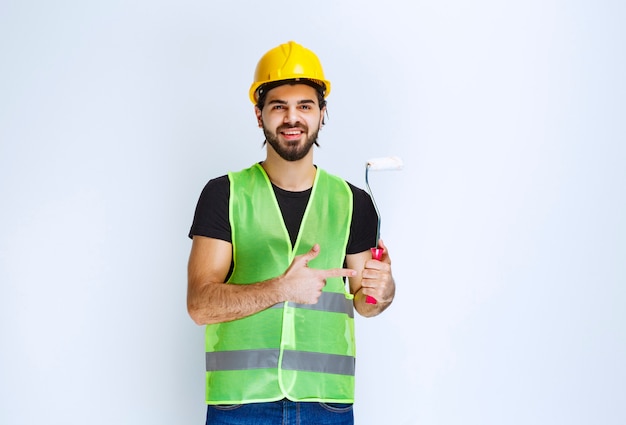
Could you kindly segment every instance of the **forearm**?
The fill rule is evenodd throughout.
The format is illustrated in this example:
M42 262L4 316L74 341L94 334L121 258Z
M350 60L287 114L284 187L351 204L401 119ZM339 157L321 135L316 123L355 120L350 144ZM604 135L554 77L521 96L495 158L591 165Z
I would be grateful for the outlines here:
M316 304L329 277L354 277L357 271L350 269L336 269L320 270L307 267L307 263L318 255L319 245L314 245L308 253L295 257L286 271L279 276L257 283L243 284L223 283L231 263L230 243L208 238L198 238L192 247L188 269L187 309L193 320L200 325L224 322L243 318L268 308L280 302L287 301L303 304Z
M245 284L239 284L225 283L232 260L232 245L227 241L198 236L193 239L188 268L187 309L194 322L200 325L234 320L251 315L284 300L282 294L284 287L281 283L281 279L277 278L257 283Z
M188 312L196 324L201 325L230 321L246 317L270 307L285 300L278 277L263 282L241 285L243 284L217 283L213 282L191 286L196 289L189 292L187 302Z

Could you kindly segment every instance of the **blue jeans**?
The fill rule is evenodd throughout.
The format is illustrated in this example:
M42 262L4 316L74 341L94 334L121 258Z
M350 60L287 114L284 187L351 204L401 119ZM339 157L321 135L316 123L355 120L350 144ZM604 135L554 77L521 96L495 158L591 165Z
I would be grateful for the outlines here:
M325 403L311 402L295 402L284 399L275 402L243 404L237 405L208 405L206 424L211 425L305 425L354 425L352 404Z

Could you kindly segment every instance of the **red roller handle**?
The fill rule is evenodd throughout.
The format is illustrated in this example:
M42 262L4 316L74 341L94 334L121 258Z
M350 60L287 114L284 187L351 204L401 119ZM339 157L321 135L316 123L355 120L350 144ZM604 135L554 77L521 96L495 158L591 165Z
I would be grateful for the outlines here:
M381 261L382 257L384 250L385 249L376 247L375 248L371 248L372 258L373 259ZM368 295L366 297L366 303L369 304L377 304L377 300L373 297L372 297Z

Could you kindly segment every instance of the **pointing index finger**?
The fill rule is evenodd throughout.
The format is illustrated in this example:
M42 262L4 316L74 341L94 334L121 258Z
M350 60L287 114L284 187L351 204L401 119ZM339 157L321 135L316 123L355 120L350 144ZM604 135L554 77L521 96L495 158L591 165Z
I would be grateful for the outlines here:
M355 270L346 268L336 268L334 269L328 269L324 271L325 273L326 278L331 277L352 277L356 275L357 273Z

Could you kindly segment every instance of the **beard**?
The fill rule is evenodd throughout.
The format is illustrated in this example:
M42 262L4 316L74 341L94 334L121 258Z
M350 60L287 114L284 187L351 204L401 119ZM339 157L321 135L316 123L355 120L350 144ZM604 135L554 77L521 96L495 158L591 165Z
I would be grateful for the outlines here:
M273 133L263 125L263 131L267 142L277 153L282 159L289 161L297 161L305 157L309 152L314 144L318 145L317 141L319 130L318 129L308 136L304 142L300 140L296 141L288 141L283 144L280 143L278 139L278 134L283 130L294 128L294 126L281 126L277 128L275 133ZM295 127L303 131L303 135L308 135L308 126L302 124Z

